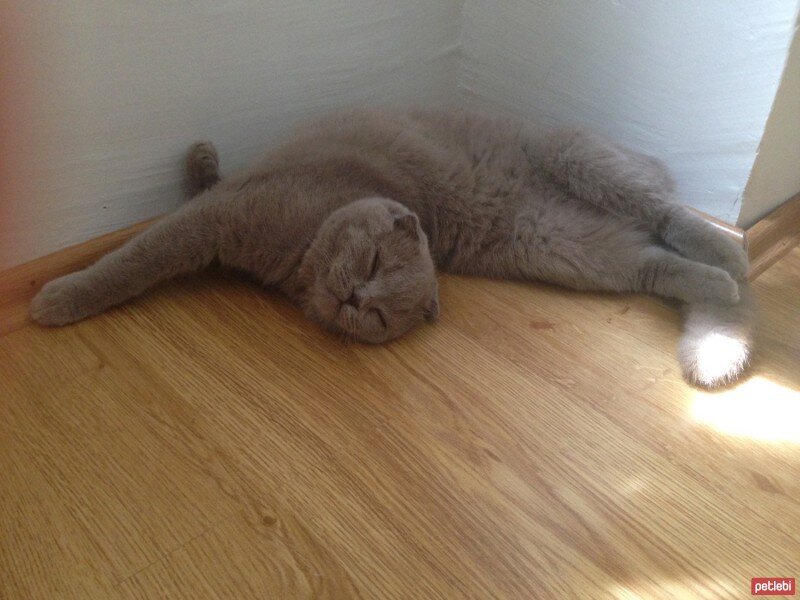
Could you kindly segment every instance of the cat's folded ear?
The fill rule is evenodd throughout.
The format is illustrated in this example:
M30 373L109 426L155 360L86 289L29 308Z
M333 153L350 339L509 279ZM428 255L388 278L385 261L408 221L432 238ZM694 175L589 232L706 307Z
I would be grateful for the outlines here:
M438 284L434 289L433 293L424 308L423 313L425 320L429 322L433 322L438 320L440 313L438 293Z
M419 221L417 215L413 213L408 213L395 218L394 223L395 230L396 229L404 231L415 239L419 239Z

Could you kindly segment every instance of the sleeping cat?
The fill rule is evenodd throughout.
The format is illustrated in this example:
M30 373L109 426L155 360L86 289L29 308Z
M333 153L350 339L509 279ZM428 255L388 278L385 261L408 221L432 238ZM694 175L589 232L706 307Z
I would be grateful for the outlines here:
M278 288L301 305L308 317L341 334L377 344L397 337L422 320L436 320L439 310L435 269L487 277L547 281L574 289L648 293L682 301L687 322L679 353L684 376L695 384L711 388L737 379L746 365L750 351L752 300L744 279L749 265L742 249L706 222L675 202L671 177L659 162L577 129L538 133L512 120L459 111L374 111L337 114L303 129L293 139L238 175L220 179L217 154L208 142L194 145L187 158L188 188L198 196L89 268L47 283L32 302L32 318L45 325L65 325L100 312L178 274L200 270L214 261L252 273L264 284ZM711 356L707 350L709 339L715 343Z

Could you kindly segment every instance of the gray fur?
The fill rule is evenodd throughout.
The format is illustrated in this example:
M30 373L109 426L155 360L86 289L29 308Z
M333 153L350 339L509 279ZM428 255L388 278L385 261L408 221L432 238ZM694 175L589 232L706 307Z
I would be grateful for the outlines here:
M747 273L747 260L742 248L675 202L672 178L658 161L577 129L538 134L517 122L460 111L360 111L333 116L312 125L244 172L221 180L216 152L210 142L195 143L187 156L187 189L198 197L92 267L48 283L32 303L32 317L42 324L62 325L93 315L177 274L199 270L216 258L223 264L250 272L265 284L279 288L302 305L308 316L335 331L376 344L398 336L420 321L439 315L434 266L453 273L554 282L575 289L650 293L687 302L687 329L679 355L688 380L709 387L735 380L745 367L750 345L750 309L741 308L738 283ZM699 337L720 326L746 346L745 358L711 372L698 361Z

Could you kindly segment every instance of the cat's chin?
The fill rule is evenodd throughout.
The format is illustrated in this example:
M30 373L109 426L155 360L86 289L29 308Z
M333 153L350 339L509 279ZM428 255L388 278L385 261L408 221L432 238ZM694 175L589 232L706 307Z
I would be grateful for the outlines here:
M352 339L361 343L368 344L377 345L385 343L391 340L393 336L388 336L386 332L375 333L367 331L362 331L358 332L352 332L348 334Z
M383 344L401 335L406 332L374 331L358 326L357 317L355 309L350 310L347 306L323 313L319 311L318 303L315 307L314 303L307 305L307 316L344 340L373 345ZM337 307L342 304L334 297Z
M340 334L346 339L367 344L382 344L390 339L386 332L375 332L359 327L357 310L354 307L344 306L339 308L333 318L329 319L327 323L328 328Z

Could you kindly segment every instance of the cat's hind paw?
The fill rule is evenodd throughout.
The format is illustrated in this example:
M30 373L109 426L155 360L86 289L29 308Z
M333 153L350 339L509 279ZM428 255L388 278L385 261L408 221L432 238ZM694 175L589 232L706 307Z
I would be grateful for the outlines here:
M726 271L734 280L741 281L746 279L749 268L748 258L744 249L734 240L723 236L719 236L705 241L703 245L694 249L695 259L720 268Z
M722 305L736 305L739 300L739 285L724 269L703 264L697 264L697 268L683 274L675 279L676 289L675 297L690 303L705 302L710 302Z
M688 259L723 269L735 280L744 281L748 275L749 266L747 254L740 243L722 232L713 225L694 214L685 211L678 216L674 217L670 227L666 232L665 241Z
M724 269L711 267L710 272L704 284L697 290L701 300L710 301L714 301L724 305L733 305L739 303L739 285Z
M212 187L220 180L219 165L219 157L216 149L210 141L201 141L193 144L187 152L185 159L185 185L190 198Z

